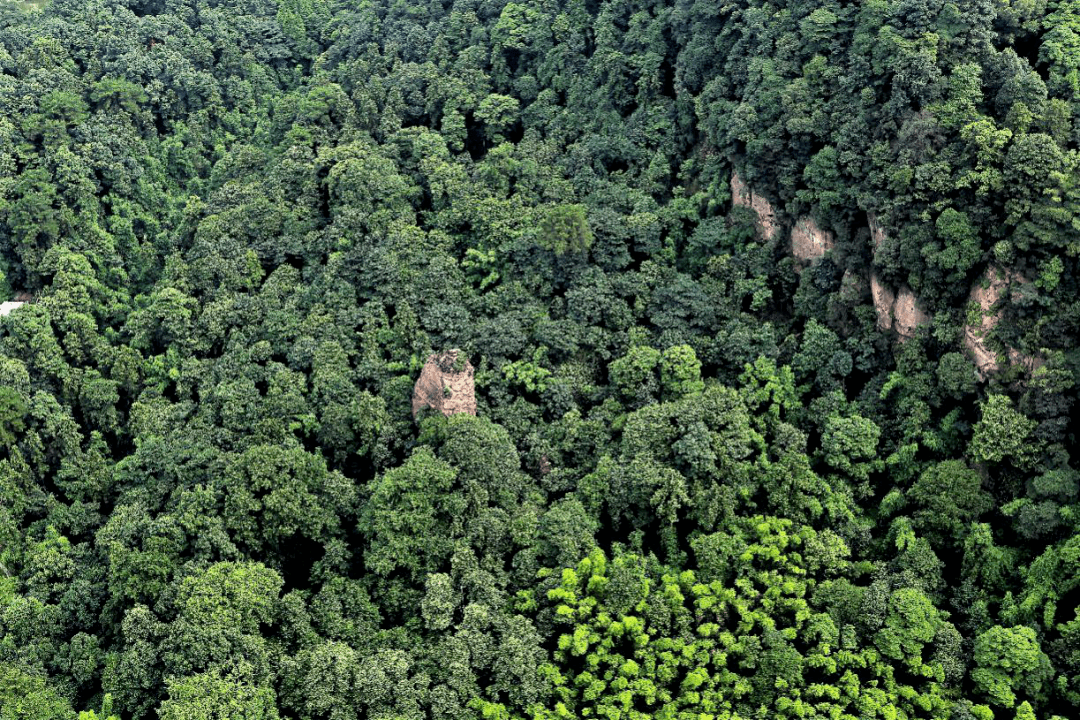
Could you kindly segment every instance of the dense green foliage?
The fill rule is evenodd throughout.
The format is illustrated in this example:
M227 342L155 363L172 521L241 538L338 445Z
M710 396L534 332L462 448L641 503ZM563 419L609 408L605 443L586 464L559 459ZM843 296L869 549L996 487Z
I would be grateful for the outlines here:
M1080 717L1080 484L1071 419L1080 360L1080 2L982 0L740 0L439 0L53 0L0 4L0 300L26 290L35 301L0 319L0 720L499 720L1046 719ZM460 347L476 368L477 416L411 415L410 392L429 353ZM892 288L909 288L931 319L905 340L878 325L870 276ZM963 338L981 319L971 288L990 286L990 269L1011 280L981 327L998 369L979 374ZM834 247L813 264L792 258L787 230L805 215L835 236ZM731 196L733 172L777 211L775 235Z

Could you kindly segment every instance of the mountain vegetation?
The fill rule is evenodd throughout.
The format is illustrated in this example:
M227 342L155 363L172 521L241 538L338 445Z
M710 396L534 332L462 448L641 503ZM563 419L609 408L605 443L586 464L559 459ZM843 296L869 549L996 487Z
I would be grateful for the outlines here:
M28 292L33 300L0 318L0 720L1059 720L1080 717L1080 476L1073 418L1080 376L1080 3L1075 0L58 0L0 3L0 301ZM413 410L413 389L429 357L452 351L475 385L475 414Z

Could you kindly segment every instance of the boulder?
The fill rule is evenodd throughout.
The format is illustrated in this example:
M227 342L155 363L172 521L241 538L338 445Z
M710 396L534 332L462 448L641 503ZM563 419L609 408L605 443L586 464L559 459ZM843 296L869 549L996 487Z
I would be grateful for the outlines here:
M412 413L415 418L421 409L427 407L437 411L448 417L455 414L464 413L476 416L476 406L474 382L474 368L461 351L455 349L446 352L430 355L414 388L412 400Z

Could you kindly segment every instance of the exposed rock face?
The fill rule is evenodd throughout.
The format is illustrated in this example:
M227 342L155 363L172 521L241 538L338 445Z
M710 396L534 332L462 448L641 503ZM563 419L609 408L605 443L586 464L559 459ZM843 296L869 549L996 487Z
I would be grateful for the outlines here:
M1008 348L1007 354L1010 364L1021 366L1027 373L1031 373L1036 369L1045 365L1046 361L1041 357L1027 355L1014 348Z
M990 266L983 280L975 284L969 295L969 301L978 305L981 317L978 325L966 325L963 342L975 363L980 379L985 379L987 375L1001 369L997 353L987 345L988 336L1002 318L1002 310L996 307L1011 285L1025 283L1029 281L1017 274ZM1024 354L1013 348L1006 348L1006 354L1011 364L1020 365L1030 372L1041 363L1038 359Z
M884 229L879 223L876 214L872 213L868 213L868 223L875 252L880 247L886 238L886 234Z
M799 218L791 232L792 255L805 262L811 262L824 256L826 252L834 247L835 241L832 233L820 229L815 220L809 216L804 216Z
M752 191L739 176L737 172L733 171L731 179L731 189L734 207L748 207L757 214L757 228L765 240L772 240L780 228L777 220L775 211L771 205L766 199Z
M452 350L439 354L432 354L428 359L415 386L412 401L412 412L415 418L423 407L431 408L447 416L462 413L476 415L476 405L474 385L474 368L459 350Z
M917 328L930 322L931 317L921 306L913 291L905 285L895 292L883 282L876 272L871 273L871 293L878 319L877 324L880 329L885 330L894 329L903 340L913 337ZM886 238L885 230L878 222L875 215L867 214L874 250L878 249Z
M820 258L835 245L834 234L821 229L811 216L803 216L798 219L791 233L792 254L804 263L811 262ZM765 240L773 240L781 228L774 209L768 200L754 192L741 178L737 172L733 172L731 179L731 189L733 200L733 206L750 208L756 214L758 231Z
M900 337L901 341L914 337L917 328L930 322L931 317L921 306L913 291L905 285L895 293L881 281L877 273L872 273L871 278L871 292L878 319L877 324L880 329L885 330L894 329Z
M840 292L841 297L847 302L852 303L860 301L865 292L867 284L867 280L865 274L860 272L854 271L849 268L845 270L841 279Z
M997 354L986 345L987 337L1000 320L1000 312L995 312L994 308L1002 296L1008 284L1008 275L1000 272L995 267L989 267L986 276L987 286L983 287L983 282L976 283L969 293L969 301L978 305L981 315L979 325L965 325L964 344L971 354L981 379L985 379L986 375L999 369Z
M893 322L893 316L892 311L896 301L896 295L891 289L882 283L877 273L873 272L871 276L871 293L878 319L877 325L880 330L888 330L892 328Z
M903 286L896 295L896 299L892 309L892 315L894 320L893 327L903 340L913 337L917 328L930 322L931 316L922 309L916 296L910 288Z

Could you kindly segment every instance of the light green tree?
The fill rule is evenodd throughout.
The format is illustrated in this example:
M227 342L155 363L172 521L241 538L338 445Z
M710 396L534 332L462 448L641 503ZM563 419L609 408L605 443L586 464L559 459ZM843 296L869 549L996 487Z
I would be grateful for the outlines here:
M1053 671L1050 660L1041 648L1034 630L1026 625L1007 628L997 625L977 636L974 651L975 668L970 675L976 686L993 704L1009 708L1015 706L1019 693L1036 700L1043 698Z
M969 452L977 462L989 462L998 463L1008 459L1021 466L1029 464L1038 452L1038 444L1030 442L1029 439L1037 424L1015 409L1011 400L1005 395L990 395L982 406L982 417L975 425Z

